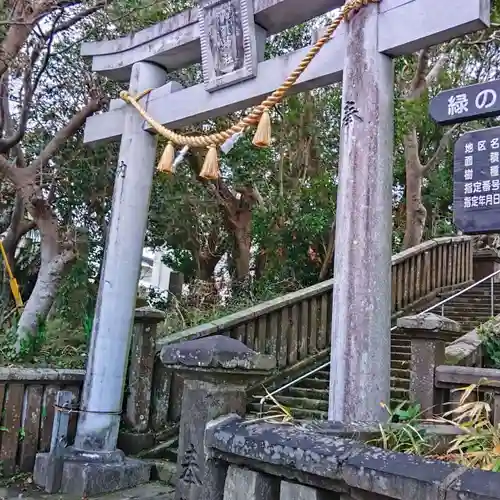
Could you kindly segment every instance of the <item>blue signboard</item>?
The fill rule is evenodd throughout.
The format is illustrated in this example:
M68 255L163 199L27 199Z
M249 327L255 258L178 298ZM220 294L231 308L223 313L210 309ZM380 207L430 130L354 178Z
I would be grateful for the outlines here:
M455 145L454 158L454 196L453 209L455 226L466 234L472 234L494 232L500 232L500 126L471 132L462 135Z
M500 80L495 80L485 83L472 85L464 87L447 90L440 93L431 100L429 111L433 120L442 125L453 124L460 123L483 118L500 116Z

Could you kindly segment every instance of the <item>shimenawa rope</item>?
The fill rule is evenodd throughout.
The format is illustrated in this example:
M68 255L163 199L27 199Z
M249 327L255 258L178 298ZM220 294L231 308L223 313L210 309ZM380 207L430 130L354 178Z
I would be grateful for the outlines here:
M258 147L265 147L269 145L271 138L271 124L269 109L277 104L282 100L286 93L296 82L322 48L330 39L340 24L348 18L350 14L371 3L378 3L382 0L348 0L343 6L340 13L327 28L324 35L314 44L300 63L279 88L277 89L259 105L253 108L251 112L231 127L223 131L208 135L190 136L181 135L165 127L155 120L138 102L142 97L151 91L151 89L145 90L133 98L126 90L120 93L121 99L132 105L154 130L169 141L158 165L158 169L165 172L172 173L177 165L182 161L190 147L208 147L208 152L200 176L207 179L214 179L219 177L217 146L222 144L221 149L227 153L248 127L259 124L252 143ZM174 145L184 146L176 159Z

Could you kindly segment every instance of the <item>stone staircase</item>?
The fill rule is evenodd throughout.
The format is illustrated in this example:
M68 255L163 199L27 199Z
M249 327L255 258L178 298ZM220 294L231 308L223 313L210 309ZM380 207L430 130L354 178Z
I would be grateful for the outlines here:
M307 419L318 420L327 418L328 405L329 371L328 367L302 380L276 396L277 402L287 408L295 419ZM491 316L491 291L490 283L479 284L474 288L453 299L445 305L444 315L462 324L462 335L472 330L481 324L489 320ZM392 333L391 352L391 402L392 407L409 400L409 385L410 341L396 331ZM175 475L175 464L177 457L178 438L174 435L166 442L161 444L159 448L161 460L155 462L155 467L164 474L173 480ZM248 406L249 418L257 418L260 409L259 396L250 401ZM500 283L495 283L494 288L494 314L500 314ZM273 403L268 400L264 407L264 412L278 413ZM441 295L437 298L438 302L453 295L456 291ZM441 315L441 307L432 312Z
M329 368L317 372L275 396L276 400L290 411L294 418L301 419L327 419L328 405ZM474 288L453 299L445 305L444 315L460 323L462 327L462 334L467 333L491 318L491 287L489 282L478 285ZM409 367L411 352L410 341L396 331L392 333L391 350L391 407L409 400L409 390L410 376ZM500 283L495 283L494 288L494 296L495 314L500 313ZM249 410L255 414L259 412L259 397L249 404ZM272 402L268 400L264 407L264 412L277 411ZM454 294L449 293L438 297L440 301ZM441 308L432 311L441 315Z
M237 339L253 350L275 357L278 375L266 388L270 391L328 361L329 355L333 284L331 279L201 325L159 339L155 344L158 350L165 346L194 338L222 335ZM473 283L473 240L467 236L436 238L392 256L392 285L391 308L394 320L398 315L415 314L440 301L451 294ZM295 419L323 419L327 416L329 379L329 367L325 367L280 393L276 398L280 404L288 408ZM156 407L163 411L164 403L169 409L169 420L164 430L157 434L154 448L141 451L141 457L159 461L158 469L175 478L173 463L177 457L179 405L179 381L175 379ZM462 322L464 334L490 317L489 284L485 284L452 301L445 309L445 315ZM410 342L396 331L392 334L391 382L391 401L392 405L409 400L409 382ZM259 389L250 396L248 419L256 418L260 408L259 401L265 391ZM164 381L159 370L159 380L152 380L153 397L158 397L157 384L164 388ZM262 410L269 411L274 404L269 400ZM494 290L500 298L500 284ZM165 416L160 412L159 419Z

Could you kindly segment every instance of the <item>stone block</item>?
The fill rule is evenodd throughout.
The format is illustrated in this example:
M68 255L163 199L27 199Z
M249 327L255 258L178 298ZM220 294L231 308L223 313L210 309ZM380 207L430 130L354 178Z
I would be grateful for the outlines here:
M292 483L285 481L281 482L280 496L280 500L332 500L332 493L321 490L307 486L299 484Z
M100 461L90 461L93 457L89 456L89 461L77 460L65 460L62 473L61 492L81 497L103 494L134 487L149 482L151 473L151 465L143 461L126 458L120 462L107 463ZM49 462L49 453L39 453L36 457L34 472L34 483L40 486L44 486Z
M219 335L164 346L159 357L166 366L173 366L181 373L184 380L179 438L177 470L176 498L188 500L221 500L227 467L220 466L213 460L207 460L204 445L205 428L210 421L231 413L244 415L246 408L246 388L277 365L275 357L262 355L250 349L238 340Z
M493 473L478 469L470 469L463 472L460 476L457 481L453 482L447 490L446 495L446 500L487 500L500 498L500 477L498 473Z
M146 462L150 464L152 468L151 471L151 479L156 480L175 486L176 482L176 465L172 462L165 460L160 460L146 460Z
M478 249L474 254L473 263L473 279L476 281L483 279L500 269L500 255L497 249L491 248ZM500 280L500 276L497 275L493 278L496 283Z
M188 367L209 368L236 369L258 371L268 371L274 369L276 365L275 357L257 353L249 348L239 341L222 335L213 335L184 342L165 346L161 351L160 358L165 365L180 365Z
M368 497L365 492L390 498L395 498L417 500L428 500L442 498L443 487L460 474L462 470L458 465L450 463L427 459L419 456L382 450L370 447L365 447L362 452L349 457L342 468L342 477L345 483L351 487L359 490Z
M481 347L482 342L476 330L472 330L472 331L462 336L447 346L445 350L445 363L449 365L455 365L480 366L482 351Z
M224 491L224 500L277 500L279 493L279 480L275 477L265 474L236 466L230 466L228 469ZM292 500L291 498L281 496L281 499Z
M441 332L449 332L456 335L461 332L461 326L457 322L445 317L431 313L402 317L397 320L397 327L402 330L411 331L412 338L415 336L413 332L418 332L424 335L428 334L426 338L434 338L434 334Z
M155 443L155 436L153 432L136 433L124 430L119 432L117 447L128 455L136 455L142 451L152 448Z

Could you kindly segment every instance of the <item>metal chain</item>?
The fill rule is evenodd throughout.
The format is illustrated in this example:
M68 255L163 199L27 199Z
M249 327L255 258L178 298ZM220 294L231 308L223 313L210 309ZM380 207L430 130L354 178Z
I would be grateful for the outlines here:
M243 132L247 127L258 124L262 114L280 102L288 91L296 82L322 48L330 39L343 20L347 20L350 14L371 3L378 3L382 0L348 0L343 6L339 14L326 29L325 33L312 47L297 67L289 76L282 85L271 94L259 105L253 108L252 112L231 127L223 131L209 135L187 136L179 134L163 126L147 113L137 101L151 90L144 91L136 97L131 96L128 92L122 91L119 96L126 102L132 105L151 126L155 131L176 145L194 147L212 147L223 143L235 134Z

